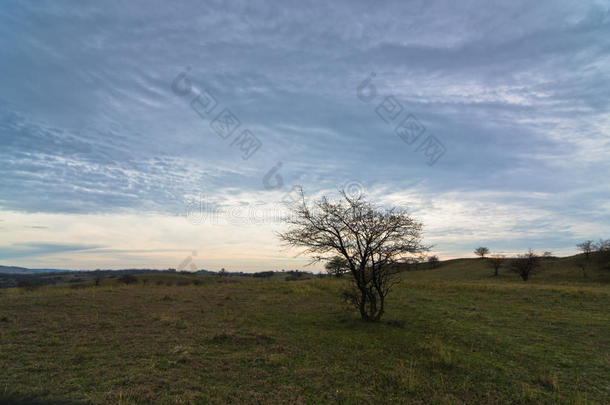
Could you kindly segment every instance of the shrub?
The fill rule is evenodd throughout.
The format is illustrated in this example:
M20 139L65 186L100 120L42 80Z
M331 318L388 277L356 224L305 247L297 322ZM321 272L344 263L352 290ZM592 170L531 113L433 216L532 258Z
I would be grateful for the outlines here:
M17 287L21 288L27 291L32 291L37 289L41 287L42 283L38 280L28 279L24 279L26 280L21 280L17 283Z
M438 267L440 262L439 258L435 255L428 257L428 262L433 269Z
M337 277L342 277L344 274L349 272L350 270L348 262L346 259L340 256L334 256L329 259L325 265L325 268L328 274Z
M610 239L606 240L600 239L598 243L595 246L597 258L600 269L609 268L610 266Z
M123 284L127 285L139 282L138 281L138 280L134 275L128 274L124 274L119 277L118 280L121 283L125 283Z
M498 272L504 261L504 255L499 254L495 254L490 257L489 262L490 266L494 269L494 276L498 276Z
M269 278L273 276L275 272L271 271L263 271L265 272L261 272L253 273L252 276L256 278Z
M511 270L516 273L520 275L523 281L527 281L529 277L540 265L540 257L536 254L530 249L526 254L520 255L516 258L512 260L511 265Z

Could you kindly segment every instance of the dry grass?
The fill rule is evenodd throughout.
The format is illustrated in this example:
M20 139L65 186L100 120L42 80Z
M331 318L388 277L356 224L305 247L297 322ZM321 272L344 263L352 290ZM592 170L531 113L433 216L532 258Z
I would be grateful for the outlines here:
M574 286L516 283L491 280L462 282L406 279L390 297L386 319L378 324L363 323L338 300L342 280L312 280L296 282L203 278L201 285L176 285L180 280L172 279L173 286L159 285L150 276L148 285L117 286L112 284L80 289L48 287L33 291L0 290L0 394L8 401L30 398L91 403L317 403L384 403L441 404L570 403L610 404L610 389L606 378L610 374L609 287L597 284Z

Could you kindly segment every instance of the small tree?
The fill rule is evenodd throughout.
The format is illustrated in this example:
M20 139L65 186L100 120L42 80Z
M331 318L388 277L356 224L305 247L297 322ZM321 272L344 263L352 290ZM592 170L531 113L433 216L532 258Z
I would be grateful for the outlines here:
M489 253L489 249L486 247L479 247L475 249L474 252L478 257L479 255L482 259Z
M504 261L505 257L505 256L500 254L496 254L491 256L488 260L490 265L494 270L494 276L498 276L500 267L501 267Z
M595 249L595 244L592 240L588 240L583 242L576 245L576 246L581 252L585 254L585 259L588 260L590 255Z
M516 258L511 261L511 270L516 273L520 275L523 281L527 281L531 275L540 265L540 257L534 252L530 249L526 254L520 255Z
M100 286L102 279L102 277L98 275L94 277L94 285L96 286Z
M606 267L610 264L610 239L605 240L601 238L598 243L594 245L595 252L596 254L600 269Z
M335 255L340 255L347 261L353 284L353 290L344 292L344 298L357 307L363 320L378 321L385 311L385 299L397 281L394 275L398 270L397 263L405 259L407 255L421 252L428 249L421 244L421 234L422 224L416 221L405 212L395 208L383 210L364 200L363 196L351 197L345 190L341 190L342 200L332 201L325 197L311 205L307 203L301 189L301 201L291 206L292 214L287 221L291 229L277 236L289 246L306 248L304 253L311 254L313 261L328 260Z
M594 245L594 249L599 252L602 252L610 250L610 239L604 240L605 239L600 239L598 243Z
M218 272L218 276L220 277L224 277L227 276L227 272L225 268L220 268L222 269Z
M440 262L438 256L434 255L428 258L428 262L433 269L438 267Z
M333 256L325 265L325 269L329 275L337 277L342 277L345 273L349 272L349 265L347 261L344 257L338 256Z

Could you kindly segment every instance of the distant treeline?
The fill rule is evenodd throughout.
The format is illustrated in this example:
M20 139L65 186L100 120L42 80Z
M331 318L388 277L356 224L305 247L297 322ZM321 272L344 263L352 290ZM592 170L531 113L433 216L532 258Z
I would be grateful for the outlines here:
M175 269L160 270L144 269L126 269L122 270L104 270L82 271L69 271L51 272L29 273L25 274L21 273L0 273L0 288L7 288L34 285L52 285L60 283L76 283L90 280L97 277L110 278L114 278L128 274L134 275L141 274L178 273ZM201 270L193 274L215 274L213 271Z
M171 268L166 270L140 269L106 270L80 271L44 272L36 273L0 273L0 288L8 288L17 287L32 288L47 285L51 285L65 283L80 283L102 278L108 278L112 279L130 275L157 274L182 274L208 276L213 275L221 277L249 277L267 279L272 277L277 274L284 276L285 280L289 281L310 279L316 277L325 277L325 274L316 274L299 270L263 271L254 273L221 271L217 272L206 270L192 271L179 271Z

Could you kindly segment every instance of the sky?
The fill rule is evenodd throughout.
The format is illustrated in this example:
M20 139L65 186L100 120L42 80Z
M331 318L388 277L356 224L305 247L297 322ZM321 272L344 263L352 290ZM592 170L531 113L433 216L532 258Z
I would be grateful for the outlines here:
M0 5L0 264L42 268L101 269L140 268L174 268L243 271L294 269L319 270L320 266L304 267L309 259L280 244L275 233L286 229L281 219L298 186L311 198L336 194L340 187L384 207L399 206L424 223L424 240L441 259L472 256L477 245L509 255L529 249L571 255L583 239L610 238L610 4L606 1L413 1L379 2L349 0L328 2L190 1L72 2L68 1L4 2Z

